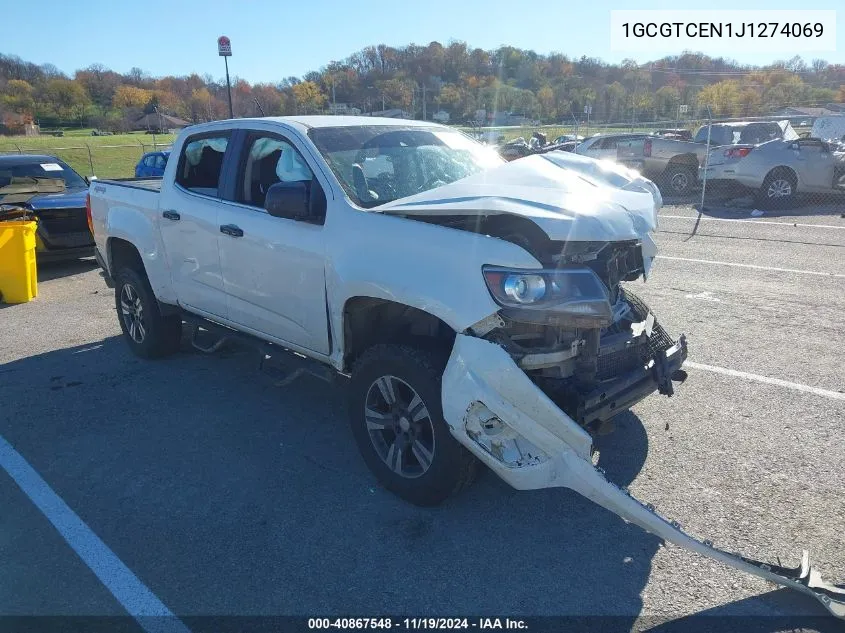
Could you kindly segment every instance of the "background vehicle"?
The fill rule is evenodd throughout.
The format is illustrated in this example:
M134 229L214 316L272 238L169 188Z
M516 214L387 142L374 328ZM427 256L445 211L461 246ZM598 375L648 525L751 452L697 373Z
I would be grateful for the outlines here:
M555 138L552 143L556 144L560 144L575 141L580 142L584 141L585 137L581 135L569 134L565 134Z
M91 257L94 253L94 242L88 226L86 210L86 197L88 182L61 160L53 156L43 155L11 154L0 156L0 204L14 203L31 210L38 224L36 236L37 255L40 260Z
M135 167L135 178L162 177L170 154L170 151L146 152Z
M672 138L678 140L693 141L693 136L691 131L683 128L666 128L662 129L654 130L654 135L666 138Z
M733 184L754 190L759 203L771 206L790 204L799 191L821 193L845 193L845 155L837 155L830 144L819 139L804 138L796 140L775 140L756 145L728 145L711 150L707 172L708 182Z
M845 115L818 117L813 123L812 129L809 136L815 138L831 142L840 143L845 143Z
M590 137L577 145L574 151L578 154L582 154L591 158L617 161L617 149L620 144L630 143L646 137L646 134L640 134L626 133L624 134L603 134Z
M709 128L710 147L741 143L757 144L776 138L798 138L788 121L755 122L719 123L699 128L692 142L668 138L645 136L619 143L617 160L639 171L662 187L665 193L681 196L691 193L697 185L700 166L704 165L708 149L707 145Z

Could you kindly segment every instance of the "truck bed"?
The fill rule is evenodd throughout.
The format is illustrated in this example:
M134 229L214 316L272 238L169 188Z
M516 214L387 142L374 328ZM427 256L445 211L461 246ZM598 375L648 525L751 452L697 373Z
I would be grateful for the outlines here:
M162 184L162 178L135 178L113 179L100 179L91 182L92 186L98 183L141 189L157 192L160 192Z

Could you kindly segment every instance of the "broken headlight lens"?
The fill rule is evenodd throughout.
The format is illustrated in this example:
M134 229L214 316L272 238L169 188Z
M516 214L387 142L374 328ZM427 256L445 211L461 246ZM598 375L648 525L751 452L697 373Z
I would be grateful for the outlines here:
M487 286L497 303L506 308L517 308L521 310L538 310L610 321L612 314L608 290L593 270L585 266L546 270L520 270L489 266L485 266L483 272Z

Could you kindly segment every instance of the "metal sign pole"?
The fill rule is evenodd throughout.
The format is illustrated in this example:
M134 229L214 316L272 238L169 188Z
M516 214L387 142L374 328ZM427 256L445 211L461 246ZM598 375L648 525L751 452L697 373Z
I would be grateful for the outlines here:
M234 119L233 108L231 90L230 80L228 66L228 57L224 55L224 60L226 75L228 102L230 118Z

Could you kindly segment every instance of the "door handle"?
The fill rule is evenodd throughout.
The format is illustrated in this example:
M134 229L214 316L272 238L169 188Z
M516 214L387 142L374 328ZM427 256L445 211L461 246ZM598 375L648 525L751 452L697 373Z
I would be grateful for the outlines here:
M223 233L232 237L241 237L244 235L243 230L239 227L235 225L231 224L221 225L219 228L221 233Z
M179 213L174 210L167 210L162 213L162 215L164 218L175 221L179 221L181 217Z

